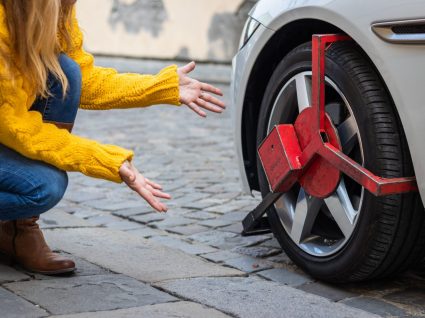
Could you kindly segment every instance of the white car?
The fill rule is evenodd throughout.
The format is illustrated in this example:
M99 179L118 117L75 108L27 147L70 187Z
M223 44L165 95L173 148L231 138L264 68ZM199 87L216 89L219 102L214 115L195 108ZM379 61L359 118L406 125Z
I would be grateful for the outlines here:
M263 196L271 191L257 154L257 147L277 123L293 123L300 112L311 104L311 40L313 34L347 34L352 40L332 44L326 54L326 110L338 132L344 153L377 175L383 177L401 177L416 176L420 192L376 197L347 177L343 177L335 192L324 200L309 195L298 184L282 196L267 213L271 229L286 253L296 264L314 277L331 282L349 282L389 276L409 268L425 256L425 212L421 199L425 194L425 0L260 0L251 12L242 35L240 49L233 61L232 97L235 111L235 131L237 150L245 192L260 191Z

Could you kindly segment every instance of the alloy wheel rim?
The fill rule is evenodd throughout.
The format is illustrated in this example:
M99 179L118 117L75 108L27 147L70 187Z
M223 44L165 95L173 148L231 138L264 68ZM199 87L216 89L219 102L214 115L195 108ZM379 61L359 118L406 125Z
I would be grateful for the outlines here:
M298 185L294 186L289 192L284 194L275 204L275 208L284 229L292 241L307 254L318 257L324 257L333 255L343 248L351 238L357 223L362 206L364 195L364 188L357 184L343 175L335 193L323 200L309 195ZM364 162L363 149L358 126L350 105L347 99L339 88L330 78L326 77L326 109L338 131L344 153L361 164ZM271 111L267 128L268 134L276 124L293 123L300 112L311 104L311 71L298 73L285 83L276 98Z

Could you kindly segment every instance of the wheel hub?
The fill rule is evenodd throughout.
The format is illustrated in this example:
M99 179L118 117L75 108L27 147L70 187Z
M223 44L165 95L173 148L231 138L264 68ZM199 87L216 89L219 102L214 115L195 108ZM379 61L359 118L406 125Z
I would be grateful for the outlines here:
M305 170L299 179L299 182L308 194L318 198L327 198L336 190L341 178L341 172L322 157L317 156ZM294 125L300 147L303 152L312 141L317 131L315 128L314 121L317 121L316 109L310 107L303 110L299 115ZM321 134L321 138L333 145L337 150L342 150L341 143L338 134L338 132L328 115L325 118L325 131Z

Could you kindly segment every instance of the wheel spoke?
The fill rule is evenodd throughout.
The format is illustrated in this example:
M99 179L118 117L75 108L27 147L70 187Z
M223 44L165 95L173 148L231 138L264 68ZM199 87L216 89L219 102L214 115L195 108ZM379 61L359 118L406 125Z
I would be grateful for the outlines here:
M306 238L308 237L314 224L316 218L322 204L323 204L323 200L313 197L309 197L301 187L298 197L291 231L290 235L295 242L299 244Z
M353 148L354 148L356 140L357 133L357 129L355 120L353 116L350 116L343 122L337 128L340 140L343 148L343 152L346 153L350 153Z
M282 90L277 97L273 106L272 112L270 117L267 131L269 132L273 129L276 124L282 123L282 116L285 109L285 105L289 103L295 102L296 87L296 83L295 78L284 87L286 88Z
M284 225L286 229L287 228L290 229L292 225L295 212L294 209L296 206L296 198L290 193L286 193L282 195L282 197L275 203L275 207L281 221Z
M335 194L325 199L325 202L330 212L337 224L340 229L347 239L351 234L354 229L355 220L357 213L354 209L351 202L346 189L345 184L342 178L340 185L339 185Z
M309 77L308 78L306 74L303 73L299 74L295 77L296 81L296 85L297 97L299 111L300 113L306 108L310 106L311 106L311 81Z

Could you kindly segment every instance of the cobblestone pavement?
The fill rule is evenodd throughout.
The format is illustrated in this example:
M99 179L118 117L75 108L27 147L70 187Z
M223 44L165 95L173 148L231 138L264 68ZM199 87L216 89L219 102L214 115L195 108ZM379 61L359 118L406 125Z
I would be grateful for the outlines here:
M70 277L51 277L31 274L22 269L0 265L0 317L41 317L50 316L75 317L284 317L425 317L425 274L423 270L412 271L390 280L344 286L330 286L317 281L302 272L289 260L271 234L251 237L240 237L241 220L259 199L241 194L237 164L233 149L231 109L221 116L211 115L206 119L201 119L187 109L170 106L156 106L152 108L101 112L79 111L74 133L135 150L135 163L145 175L162 184L173 196L168 214L157 214L125 186L88 178L76 173L70 173L70 184L64 199L59 205L44 215L41 222L49 242L55 249L75 259L79 268L76 274ZM203 71L213 79L214 67ZM227 85L222 85L228 99L229 90Z

